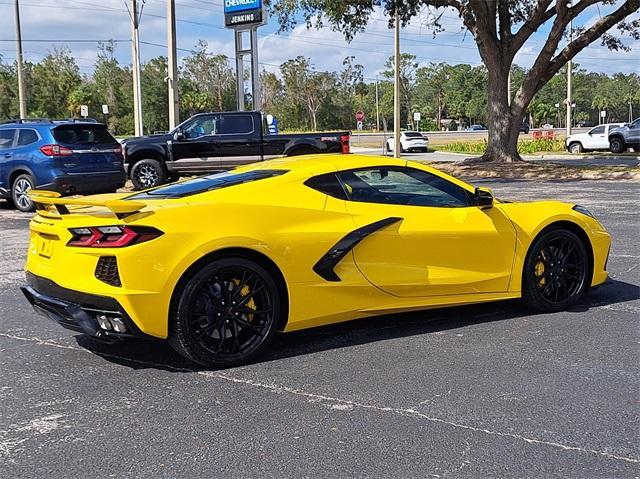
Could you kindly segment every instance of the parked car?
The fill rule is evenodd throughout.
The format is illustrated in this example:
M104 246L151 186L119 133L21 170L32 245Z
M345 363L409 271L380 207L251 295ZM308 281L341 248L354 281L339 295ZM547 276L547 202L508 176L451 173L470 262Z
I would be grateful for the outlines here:
M519 131L522 133L527 134L528 134L530 130L530 126L528 122L524 121L522 124Z
M241 165L274 158L319 153L339 153L348 154L350 150L350 131L323 133L287 134L270 135L260 112L222 112L220 113L204 113L193 116L166 134L132 138L123 141L125 164L125 168L136 190L154 187L175 179L184 174L196 174L228 170Z
M181 354L205 367L233 367L251 360L267 348L276 331L292 331L360 318L431 308L521 298L528 306L544 312L556 312L568 308L607 279L606 262L611 240L605 229L584 206L556 201L510 203L495 200L489 188L476 188L427 165L383 157L310 155L302 159L291 158L250 165L231 171L196 178L134 194L124 193L105 198L61 199L37 192L32 194L39 207L26 266L27 284L21 289L35 309L66 328L108 341L136 338L166 339Z
M588 120L584 121L580 121L577 123L577 127L582 128L594 127L596 125L591 121Z
M401 152L415 151L426 152L428 151L428 138L421 133L416 131L403 131L400 136ZM387 152L393 152L395 142L394 137L390 137L386 143L386 148Z
M486 131L487 129L487 127L483 125L479 124L475 124L470 126L465 130L468 131Z
M67 120L58 121L21 119L0 123L0 197L8 199L20 211L33 211L34 205L27 193L32 189L56 191L64 195L75 194L113 193L125 184L126 178L123 166L122 150L120 144L108 131L105 125L91 121Z
M616 153L622 153L632 147L635 151L640 151L640 117L633 122L633 123L624 125L619 128L614 129L609 132L609 147L611 152Z
M566 138L566 149L572 153L577 154L584 151L603 150L609 150L609 141L608 136L610 131L624 125L620 123L611 123L599 125L584 133L573 134Z

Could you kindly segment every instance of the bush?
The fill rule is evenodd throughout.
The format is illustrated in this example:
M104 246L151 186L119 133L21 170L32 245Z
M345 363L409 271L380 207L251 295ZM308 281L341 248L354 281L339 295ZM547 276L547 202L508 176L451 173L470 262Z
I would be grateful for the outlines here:
M561 152L565 151L565 143L563 139L550 140L548 139L538 139L536 140L523 140L518 142L518 150L520 154L531 154L545 152ZM484 139L480 141L451 143L436 147L440 150L465 153L470 153L483 154L486 150L487 144L487 140Z

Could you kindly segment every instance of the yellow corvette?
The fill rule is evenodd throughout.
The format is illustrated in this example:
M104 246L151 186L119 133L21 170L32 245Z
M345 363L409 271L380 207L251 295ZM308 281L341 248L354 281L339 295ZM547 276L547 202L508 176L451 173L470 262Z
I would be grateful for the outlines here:
M30 192L38 211L30 223L31 235L26 267L28 284L22 290L36 310L68 328L104 339L140 337L167 339L178 352L203 366L224 367L245 363L266 347L276 331L290 331L375 315L522 297L532 308L556 312L574 303L587 289L605 282L610 238L603 226L583 207L554 201L515 203L497 201L488 189L476 188L422 164L382 157L325 155L269 161L139 192L66 199L47 191Z

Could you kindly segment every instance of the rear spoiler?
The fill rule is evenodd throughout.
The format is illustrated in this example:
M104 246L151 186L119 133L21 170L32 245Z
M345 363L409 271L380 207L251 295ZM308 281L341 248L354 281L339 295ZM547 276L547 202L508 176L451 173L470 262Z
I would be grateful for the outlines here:
M49 211L49 206L54 206L60 215L66 215L71 213L66 206L91 206L107 208L119 217L135 213L144 208L146 204L140 201L118 200L98 200L80 197L78 198L62 198L60 193L52 191L40 190L31 190L28 195L33 202L39 213L45 213Z

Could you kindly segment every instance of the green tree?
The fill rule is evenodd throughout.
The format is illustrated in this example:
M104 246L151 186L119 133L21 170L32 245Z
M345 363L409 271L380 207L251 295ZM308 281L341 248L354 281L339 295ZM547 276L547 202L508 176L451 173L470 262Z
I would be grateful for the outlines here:
M640 0L577 0L572 3L552 0L499 0L492 2L473 0L409 0L401 2L397 0L306 0L299 2L288 0L272 0L271 7L283 30L303 21L309 26L327 23L350 39L358 32L365 28L377 6L384 5L388 17L399 16L404 25L425 8L448 8L456 10L475 41L481 58L487 70L487 92L489 139L486 152L481 159L485 161L510 162L522 159L517 150L519 130L528 108L536 93L572 58L590 44L600 38L608 48L623 49L622 36L613 36L609 31L616 26L621 33L638 36L640 28L639 8ZM543 27L548 33L533 63L510 102L508 96L508 79L514 58L536 31L542 31ZM612 6L610 13L601 16L588 28L575 30L572 41L565 46L561 45L570 23L583 13L598 14L600 5ZM435 16L434 31L443 28L438 19L443 16Z
M168 128L168 89L166 80L168 73L167 58L162 56L153 59L143 65L141 72L142 106L143 116L145 128L150 132L161 131L166 131Z

